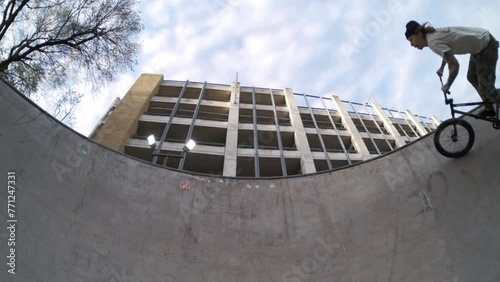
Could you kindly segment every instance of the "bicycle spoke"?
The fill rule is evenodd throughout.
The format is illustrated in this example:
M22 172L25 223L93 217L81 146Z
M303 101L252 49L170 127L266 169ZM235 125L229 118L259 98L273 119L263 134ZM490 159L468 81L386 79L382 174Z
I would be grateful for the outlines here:
M468 131L461 125L457 124L456 127L456 140L453 140L453 136L455 135L455 131L452 126L449 127L441 133L440 142L445 150L449 152L459 152L463 150L467 147L469 138L470 138Z

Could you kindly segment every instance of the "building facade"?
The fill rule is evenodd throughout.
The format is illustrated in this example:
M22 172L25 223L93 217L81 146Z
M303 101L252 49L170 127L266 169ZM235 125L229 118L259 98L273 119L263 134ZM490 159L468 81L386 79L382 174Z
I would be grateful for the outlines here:
M381 107L375 100L370 103L359 103L343 100L337 96L321 97L313 95L295 93L291 88L277 89L243 86L237 82L227 85L186 81L176 81L164 80L162 75L142 74L121 101L115 101L89 137L99 143L112 149L138 158L174 169L207 174L240 177L268 177L298 175L330 170L367 160L394 150L434 130L440 122L434 117L425 117L413 114L410 110L400 111ZM190 151L185 149L185 144L191 138L197 145ZM151 147L147 139L152 134L155 138L155 144Z

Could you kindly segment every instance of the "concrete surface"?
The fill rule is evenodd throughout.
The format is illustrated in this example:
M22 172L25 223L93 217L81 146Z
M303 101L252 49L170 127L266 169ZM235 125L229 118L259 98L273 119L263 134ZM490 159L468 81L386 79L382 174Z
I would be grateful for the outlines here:
M471 120L478 138L472 150L462 159L447 159L439 155L434 148L431 135L386 156L335 172L298 177L252 181L191 175L163 169L109 150L90 141L55 121L4 84L0 82L0 171L2 180L0 196L0 281L48 281L52 282L89 281L245 281L314 281L359 282L363 281L432 282L500 282L500 167L498 163L500 134L487 123ZM16 230L7 229L8 172L15 172L15 194ZM15 238L15 275L8 273L9 238ZM186 191L180 188L182 181L188 181L190 186Z

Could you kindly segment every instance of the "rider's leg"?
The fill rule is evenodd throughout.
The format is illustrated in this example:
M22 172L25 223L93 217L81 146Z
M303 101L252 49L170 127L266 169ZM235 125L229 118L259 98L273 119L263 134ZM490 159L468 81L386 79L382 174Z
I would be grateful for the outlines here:
M485 96L484 98L480 91L479 86L479 79L477 62L478 56L477 54L472 54L470 56L467 75L467 79L476 90L484 102L493 102ZM486 111L489 111L493 110L493 106L488 104L483 107Z
M477 54L473 55L477 66L476 68L477 72L478 84L477 90L480 95L484 101L490 101L495 103L500 106L500 94L495 87L495 82L496 76L495 74L498 57L498 48L499 44L494 37L490 35L490 42L487 47ZM488 108L492 110L494 106L490 106L487 108L485 106L485 110Z

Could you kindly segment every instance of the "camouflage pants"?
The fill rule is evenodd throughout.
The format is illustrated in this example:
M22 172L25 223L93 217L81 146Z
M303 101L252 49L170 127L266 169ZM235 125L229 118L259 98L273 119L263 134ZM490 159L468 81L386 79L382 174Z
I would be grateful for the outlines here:
M495 81L496 77L495 74L498 57L498 51L499 43L490 33L490 40L488 45L480 52L476 54L472 54L470 57L469 66L467 76L468 81L472 84L479 94L484 102L492 102L500 106L500 91L495 88ZM485 109L492 109L493 105L486 105Z

